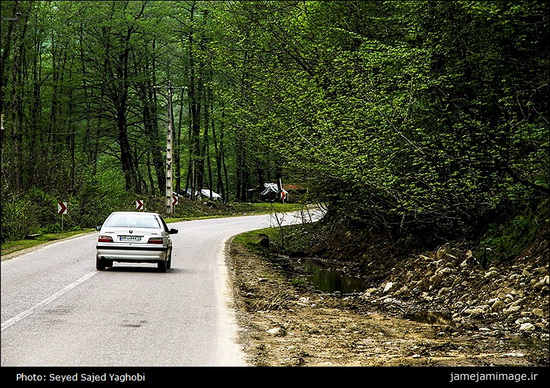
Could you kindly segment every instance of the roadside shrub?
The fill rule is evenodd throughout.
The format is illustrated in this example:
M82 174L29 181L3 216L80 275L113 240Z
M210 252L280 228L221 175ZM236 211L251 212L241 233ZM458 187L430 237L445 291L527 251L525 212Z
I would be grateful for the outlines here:
M485 232L478 243L478 247L475 253L485 267L495 265L512 259L518 256L527 247L533 242L539 231L548 220L548 201L542 201L542 203L510 210L510 214L504 215L503 218L488 224Z
M38 230L38 224L33 212L31 203L24 198L20 198L14 196L14 197L2 199L1 232L1 242L25 238L25 236Z
M119 210L131 210L135 200L133 194L126 191L124 187L124 183L120 176L119 172L114 169L104 169L99 171L94 175L89 172L85 172L77 195L73 198L74 204L72 215L76 223L82 227L94 227L101 224L111 212Z
M35 221L38 226L44 226L52 224L56 222L57 209L58 195L47 193L40 189L33 186L28 192L25 197L30 206L30 210Z

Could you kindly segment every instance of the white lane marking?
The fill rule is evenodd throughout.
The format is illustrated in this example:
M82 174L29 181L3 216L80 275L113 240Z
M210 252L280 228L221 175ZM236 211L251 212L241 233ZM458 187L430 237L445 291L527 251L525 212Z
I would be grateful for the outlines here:
M22 320L33 313L40 308L45 306L58 298L62 295L69 291L90 278L99 271L92 271L59 291L30 308L26 310L14 317L6 321L1 324L1 332L16 323Z

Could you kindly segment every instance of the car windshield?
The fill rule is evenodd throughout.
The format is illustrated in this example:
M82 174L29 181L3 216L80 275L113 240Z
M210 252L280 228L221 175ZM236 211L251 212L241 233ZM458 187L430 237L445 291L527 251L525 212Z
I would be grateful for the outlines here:
M110 217L106 222L105 226L112 227L122 227L145 228L154 228L159 229L161 227L157 219L154 215L142 215L120 214L115 214Z

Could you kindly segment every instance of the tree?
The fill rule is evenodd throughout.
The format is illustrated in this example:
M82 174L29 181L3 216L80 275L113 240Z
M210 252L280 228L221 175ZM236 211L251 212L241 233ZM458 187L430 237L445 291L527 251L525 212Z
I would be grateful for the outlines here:
M451 233L469 230L510 201L526 201L548 193L548 125L545 101L547 97L548 49L541 44L547 37L547 5L541 2L500 3L458 2L348 2L259 2L231 3L226 6L228 30L227 42L226 63L232 67L235 85L232 96L236 126L285 161L345 218L357 218L367 223L395 230L421 227ZM522 70L521 63L527 63L527 71Z
M156 87L170 83L187 89L174 95L176 188L195 194L199 188L218 189L226 200L251 200L250 190L279 178L305 183L339 220L351 220L400 233L468 233L511 204L540 203L549 192L548 107L548 4L537 1L501 2L444 2L424 0L417 2L312 1L162 2L132 1L96 2L2 2L2 43L0 73L2 92L2 196L24 195L34 188L55 195L79 195L122 183L128 193L155 193L164 192L166 99Z

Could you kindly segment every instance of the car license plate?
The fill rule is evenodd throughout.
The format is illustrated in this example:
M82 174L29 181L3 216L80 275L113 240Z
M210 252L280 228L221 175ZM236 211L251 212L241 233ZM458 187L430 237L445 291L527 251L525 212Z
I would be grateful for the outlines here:
M142 236L119 236L119 241L124 242L130 242L141 241Z

